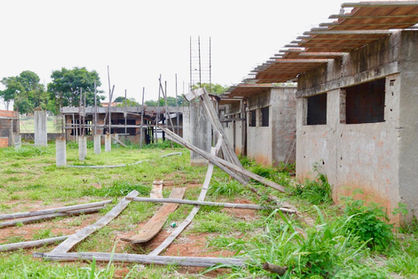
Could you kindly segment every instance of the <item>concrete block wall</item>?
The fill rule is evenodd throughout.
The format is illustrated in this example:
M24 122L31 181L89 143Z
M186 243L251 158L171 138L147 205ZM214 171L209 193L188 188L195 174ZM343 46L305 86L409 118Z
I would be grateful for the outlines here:
M416 140L418 133L418 85L416 80L418 64L416 50L418 31L397 32L390 37L371 44L348 55L341 60L302 75L299 79L297 97L297 137L296 170L298 179L313 178L313 165L317 164L319 171L327 175L330 182L333 186L333 197L338 203L343 196L352 196L371 202L376 202L385 208L392 221L399 222L399 216L392 216L391 212L402 202L406 204L410 213L409 218L413 215L417 216L418 206L418 146ZM355 124L344 124L344 91L342 87L354 85L384 77L385 81L385 93L384 122ZM327 125L306 125L307 100L305 97L322 93L327 94Z
M286 161L292 164L295 160L296 148L295 135L296 137L296 99L295 97L296 89L292 87L283 87L279 88L273 88L264 93L257 94L248 98L248 110L256 110L256 127L249 126L249 121L247 121L247 156L255 160L259 163L266 165L275 165ZM269 127L261 127L261 120L260 109L264 107L269 107ZM249 111L246 118L249 119Z

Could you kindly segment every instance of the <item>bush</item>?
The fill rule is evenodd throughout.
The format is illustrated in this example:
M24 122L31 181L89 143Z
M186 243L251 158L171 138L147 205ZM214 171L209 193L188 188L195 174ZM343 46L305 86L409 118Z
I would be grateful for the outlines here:
M346 234L352 234L358 236L362 241L367 242L367 246L373 250L382 251L386 250L390 245L394 243L394 237L392 232L393 226L387 223L389 220L383 209L375 204L373 204L366 206L362 200L355 200L351 198L345 198L345 209L344 214L348 219L345 224Z
M298 185L292 190L293 194L307 200L311 203L317 205L323 203L328 203L332 202L331 186L328 182L327 178L324 174L318 173L316 180L306 180L303 185Z

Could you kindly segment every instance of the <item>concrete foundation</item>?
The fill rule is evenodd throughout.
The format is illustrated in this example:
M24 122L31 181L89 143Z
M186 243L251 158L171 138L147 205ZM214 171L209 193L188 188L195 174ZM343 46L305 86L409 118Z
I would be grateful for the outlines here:
M101 152L101 135L94 135L94 153L96 154L100 154Z
M385 208L387 213L393 222L399 222L399 215L393 216L392 211L399 206L400 202L406 204L409 211L409 218L418 217L418 146L416 139L418 132L418 97L417 93L418 55L416 48L418 41L418 31L404 31L395 33L389 37L375 42L315 70L302 74L298 81L297 104L297 153L296 166L297 178L301 181L315 176L312 170L315 164L320 172L326 174L333 189L333 197L338 203L343 196L350 196L379 204ZM346 124L346 87L375 81L382 78L385 84L384 93L384 121L373 123ZM307 97L318 94L326 94L326 125L307 125Z
M110 152L111 150L111 135L109 134L107 134L104 136L105 140L105 152Z
M87 137L85 136L79 136L78 147L79 155L79 159L80 161L84 161L87 154Z
M67 159L66 158L66 142L65 138L57 138L56 141L56 165L57 167L61 167L66 166Z
M35 146L47 146L47 115L46 111L35 111L34 114L34 142Z
M190 103L190 142L194 145L205 151L210 152L211 144L211 125L209 121L206 116L206 112L203 107L200 101L197 100ZM207 160L202 157L196 153L191 152L191 165L203 165L207 164Z

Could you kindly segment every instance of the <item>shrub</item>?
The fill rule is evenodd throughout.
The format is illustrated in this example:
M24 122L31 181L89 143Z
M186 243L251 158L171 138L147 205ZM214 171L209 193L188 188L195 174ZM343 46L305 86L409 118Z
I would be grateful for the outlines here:
M328 182L327 178L324 174L318 173L315 180L306 180L303 185L299 184L292 190L293 194L307 200L311 203L316 205L323 203L328 203L332 202L331 186Z
M373 204L366 206L362 200L355 200L351 198L345 198L345 209L344 214L348 219L345 224L346 234L352 234L358 236L362 241L367 242L367 246L373 250L382 251L386 250L390 245L394 243L394 237L392 232L393 226L387 223L388 221L388 217L382 209L375 204Z

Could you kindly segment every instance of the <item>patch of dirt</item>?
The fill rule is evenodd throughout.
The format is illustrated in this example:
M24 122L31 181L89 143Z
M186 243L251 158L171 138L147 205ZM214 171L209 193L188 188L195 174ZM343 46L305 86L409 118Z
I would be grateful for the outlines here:
M221 211L229 214L237 218L243 219L249 221L254 220L258 218L257 214L257 210L247 209L226 208L225 209L224 207ZM247 204L254 204L253 202L246 199L236 199L235 198L234 203Z

